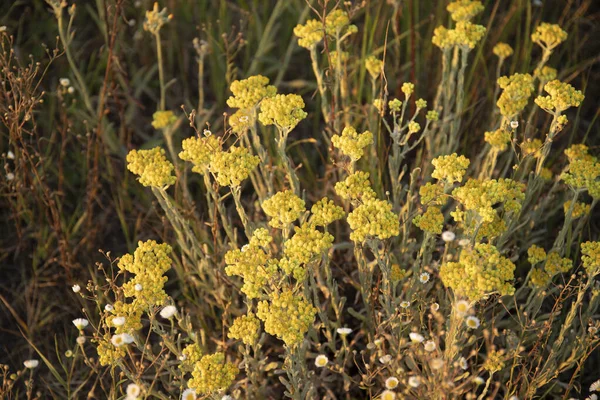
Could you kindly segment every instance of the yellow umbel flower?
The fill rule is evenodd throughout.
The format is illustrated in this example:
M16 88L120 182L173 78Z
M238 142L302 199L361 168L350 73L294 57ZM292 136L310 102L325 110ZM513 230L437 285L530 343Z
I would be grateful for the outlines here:
M231 146L227 152L218 152L212 155L212 159L209 165L209 169L215 176L217 182L222 186L239 186L250 174L258 165L260 161L259 157L251 155L248 149L244 147Z
M572 267L572 260L565 258L560 257L559 253L555 252L549 252L546 262L544 266L544 270L549 274L550 278L559 273L565 273L569 271Z
M241 109L232 114L229 118L229 124L231 127L233 132L239 135L244 133L254 125L256 118L255 111L252 109Z
M414 84L409 82L402 83L401 90L407 99L408 98L414 93L414 88L415 88Z
M110 334L106 334L104 337L98 340L97 353L98 353L100 365L105 366L112 365L116 365L116 363L126 355L126 346L121 346L117 347L112 344L110 340Z
M193 137L182 140L182 150L179 154L179 158L186 161L192 162L194 165L191 171L202 174L207 170L213 155L221 151L221 143L219 139L213 135L206 137Z
M542 262L546 260L547 255L544 249L536 245L531 245L527 251L528 257L528 262L533 265Z
M581 91L574 89L570 84L561 82L557 80L552 80L544 85L544 89L550 96L539 96L535 99L535 103L543 109L549 112L556 111L561 112L571 107L578 107L584 99L584 96Z
M455 153L452 154L438 157L432 160L432 163L435 168L434 172L432 173L432 177L438 180L444 180L451 184L457 182L461 182L466 171L466 170L470 164L470 160L463 156L459 156Z
M589 241L581 244L582 262L584 267L586 271L590 276L594 276L600 273L600 242L593 242Z
M456 45L461 46L464 48L473 49L480 40L484 37L486 32L486 28L481 25L477 25L467 21L458 21L455 30L455 39Z
M291 276L299 282L304 282L306 278L306 267L296 259L286 257L282 257L277 263L280 269L284 272L285 276Z
M112 309L106 317L106 322L108 326L116 328L115 334L130 333L142 329L141 317L144 310L141 304L134 300L134 303L125 303L121 301L114 302ZM115 324L115 318L120 318L124 319L124 324Z
M503 129L497 129L496 131L490 132L485 132L484 137L485 142L489 143L494 150L501 151L505 151L508 147L509 142L510 144L511 138L511 133Z
M421 109L423 109L427 107L427 101L421 98L417 100L416 99L415 104L416 108L420 110Z
M541 268L537 267L532 269L530 277L530 286L538 288L544 288L550 283L551 279L550 275Z
M439 115L438 111L432 110L431 110L427 112L426 116L426 120L431 121L438 121L439 117Z
M411 134L417 133L420 129L420 124L414 121L410 121L408 124L408 133Z
M444 216L439 207L428 207L424 214L418 215L413 219L413 223L422 230L429 233L434 234L441 234L443 229L444 220Z
M581 160L592 161L596 159L589 154L589 149L586 145L582 144L574 144L567 148L564 152L570 162L573 162L575 160Z
M228 276L240 276L244 282L241 291L250 299L260 297L263 289L274 276L277 272L277 266L269 263L269 257L261 247L251 244L240 249L229 250L225 255L225 261L227 265L225 271Z
M360 134L352 126L348 126L343 129L342 135L333 135L331 140L333 145L346 155L352 159L352 161L357 161L364 155L363 149L373 143L373 135L370 131L366 131Z
M484 7L480 1L466 0L458 0L448 4L446 8L449 13L451 14L451 18L455 21L468 21L472 19L477 15L483 11Z
M521 143L520 146L523 156L527 156L530 155L535 158L539 157L540 156L540 152L542 145L542 143L540 139L527 139L527 140Z
M405 279L407 277L408 273L408 272L404 270L397 264L393 264L391 268L390 275L390 280L393 282L398 282Z
M503 59L510 57L514 52L511 46L506 43L500 42L495 45L493 49L493 53L500 58Z
M128 163L127 167L129 171L139 176L139 181L142 185L147 186L157 187L161 188L175 183L176 179L172 174L174 167L172 163L167 160L164 149L158 147L148 150L131 150L127 155L126 159Z
M251 345L257 342L260 326L260 322L253 313L249 313L249 314L241 316L235 319L232 326L230 327L228 335L229 338L242 340L243 343L247 345Z
M557 75L557 70L551 67L547 66L544 66L540 69L535 68L537 69L534 71L534 76L540 79L540 81L544 82L548 82L555 79Z
M275 86L268 85L269 79L261 75L256 75L243 80L236 80L231 83L230 89L232 94L227 101L228 107L243 109L251 109L258 105L263 99L275 96L277 90L276 90Z
M591 210L591 206L582 202L576 202L573 208L573 210L571 216L572 219L577 219L588 214ZM572 201L568 200L570 201L565 202L563 206L565 215L566 216L571 206Z
M195 390L198 394L211 394L228 388L233 382L239 371L237 367L233 364L225 361L225 355L222 353L215 353L215 354L203 356L194 366L192 373L192 377L188 382L188 387Z
M327 34L335 37L340 35L356 33L358 30L355 25L350 25L350 20L347 12L340 9L335 9L327 15L325 20L326 30Z
M258 317L264 322L266 332L283 340L288 347L293 348L302 342L306 333L313 322L317 311L302 295L296 295L290 290L285 289L281 292L273 292L270 296L269 301L262 301L258 303L257 312Z
M457 295L467 297L472 301L478 301L486 295L497 292L503 295L510 295L514 293L514 288L509 282L514 279L515 265L508 259L500 255L500 253L492 244L475 244L474 249L466 249L461 252L459 262L451 262L443 264L440 268L440 277L445 286L452 288Z
M322 40L324 36L324 32L323 23L315 19L307 20L305 25L299 24L294 28L293 32L296 37L298 37L298 45L305 48L310 49L312 48Z
M156 129L162 129L167 127L173 124L177 119L177 118L172 111L158 111L153 114L153 119L152 126Z
M258 246L266 248L272 241L273 239L266 228L257 228L252 234L252 236L249 241L249 246Z
M133 255L129 254L125 254L119 261L118 266L120 270L129 272L135 274L135 277L123 285L124 293L126 297L134 297L136 301L145 307L164 304L168 296L164 291L164 285L168 279L164 274L171 268L172 261L170 255L173 249L166 243L158 244L155 240L150 240L145 242L138 242L138 246Z
M595 199L600 198L600 180L597 179L600 177L600 164L595 157L589 155L585 146L582 145L578 147L573 146L566 151L570 161L566 172L561 175L561 179L570 186L576 189L587 189L589 194Z
M488 353L487 358L483 365L484 369L492 373L497 372L501 370L505 367L504 356L504 351L499 351L493 350Z
M292 260L296 260L300 263L305 264L309 263L312 259L323 254L332 246L334 238L330 233L317 230L313 225L304 223L299 227L295 227L295 232L293 236L284 243L284 252L285 256Z
M383 68L384 64L382 60L380 60L373 56L370 56L366 58L365 63L365 67L371 76L374 80L380 77L383 71Z
M426 205L430 203L434 205L445 205L447 198L447 196L444 196L444 189L442 185L438 184L433 184L429 182L419 188L419 193L421 197L421 204Z
M173 16L170 14L168 14L166 7L159 11L159 7L158 2L155 2L152 10L146 11L146 17L143 26L144 30L148 31L153 34L157 34L163 26L171 20Z
M436 46L443 50L452 48L457 44L456 32L455 30L449 29L443 26L439 26L434 29L432 40L432 43Z
M392 210L392 204L387 201L369 198L363 200L363 203L356 208L348 215L347 220L352 230L349 238L355 242L363 242L367 239L372 238L383 240L399 234L399 218Z
M293 222L300 217L305 210L305 202L290 190L279 192L263 202L262 205L263 210L267 216L271 217L269 225L276 228L286 228Z
M333 201L327 198L323 198L317 202L311 207L311 211L312 217L310 221L312 225L319 226L326 226L337 220L338 220L344 217L345 213L342 207L337 206Z
M521 74L517 73L510 76L511 77L504 76L500 77L497 82L499 86L503 90L497 102L497 105L500 109L501 114L506 118L511 119L518 114L525 108L534 89L533 78L530 74Z
M198 343L193 343L186 346L182 351L182 358L181 356L182 361L179 368L187 372L191 372L194 368L195 364L199 362L203 355L202 349Z
M541 23L536 29L536 30L531 36L532 41L542 47L545 51L550 51L567 39L568 33L561 29L559 25L546 23Z
M293 129L302 119L306 118L307 114L303 109L305 104L301 96L294 94L278 94L273 97L267 98L262 101L260 105L260 110L259 119L262 124L267 125L276 125L279 129L289 131Z
M370 185L369 176L369 172L357 171L350 175L342 182L337 182L335 185L335 192L343 199L349 199L353 200L375 198L375 193Z

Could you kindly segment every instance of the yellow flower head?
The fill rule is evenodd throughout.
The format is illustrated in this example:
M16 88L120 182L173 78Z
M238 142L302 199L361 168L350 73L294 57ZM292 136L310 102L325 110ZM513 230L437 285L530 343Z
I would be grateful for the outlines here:
M159 7L158 2L155 2L152 10L146 11L146 17L143 26L144 30L148 31L153 34L157 34L163 26L171 20L173 16L170 14L168 14L166 7L159 11Z
M527 251L528 257L528 262L532 265L545 261L547 257L547 255L544 249L536 245L531 245Z
M401 109L402 105L402 101L398 99L393 99L388 102L388 106L391 111L394 112L399 112Z
M225 355L222 353L215 353L215 354L203 356L194 366L192 373L192 377L188 382L188 387L193 389L200 394L211 394L228 388L233 382L239 371L235 365L229 362L225 362Z
M294 35L298 38L298 45L305 48L310 49L315 46L323 39L324 35L323 23L315 19L312 19L307 21L304 25L299 24L295 27L293 31Z
M572 159L566 172L561 175L561 179L567 184L576 189L587 189L589 194L594 198L600 198L600 180L597 179L600 177L600 164L595 157L585 157L578 159Z
M106 315L106 322L109 327L116 327L115 334L130 333L139 330L142 328L141 318L144 311L143 304L134 300L134 303L126 303L118 301L113 304L113 309ZM114 320L119 317L124 318L125 322L119 325L115 324Z
M455 36L456 45L462 46L464 48L473 49L480 40L484 37L486 32L486 28L481 25L477 25L467 21L458 21L455 30Z
M326 226L337 220L343 218L345 214L343 208L338 206L331 200L327 198L323 198L314 204L311 209L312 217L310 223L316 226Z
M514 288L510 283L514 278L515 265L508 259L500 255L500 253L492 244L475 244L474 249L466 249L461 252L459 262L451 262L443 264L440 268L440 277L445 286L452 288L457 295L467 297L472 301L477 301L486 295L497 292L503 295L510 295L514 292Z
M352 230L349 238L355 242L363 242L369 238L376 238L382 240L399 235L399 218L392 210L392 206L388 201L369 198L363 200L363 203L356 208L348 215L347 220Z
M160 187L168 186L176 182L176 178L172 174L174 167L172 163L167 160L164 149L157 147L149 150L131 150L126 157L128 163L127 167L129 171L139 176L140 183L145 186Z
M301 96L294 94L289 94L285 95L279 94L273 97L267 98L262 101L260 105L260 110L259 119L262 124L267 125L276 125L279 129L289 131L293 129L302 119L306 118L307 114L303 109L305 104Z
M350 199L352 200L373 198L375 197L375 193L370 185L369 176L369 172L357 171L350 175L342 182L337 182L335 185L335 192L343 199Z
M242 340L243 343L247 345L251 345L257 342L260 326L260 322L253 313L248 313L250 314L239 317L235 319L233 325L230 327L228 335L229 338Z
M341 35L348 33L349 34L357 32L357 27L353 25L350 25L350 20L347 12L340 9L335 9L326 16L325 22L327 34L332 36Z
M359 135L355 128L348 126L343 129L341 137L340 135L334 135L331 140L333 145L337 148L344 154L350 157L354 161L359 160L363 155L363 149L373 143L373 135L370 131L366 131Z
M535 158L539 157L540 155L540 150L542 146L542 143L540 139L527 139L527 140L521 143L520 145L523 156L527 156L530 155Z
M504 351L499 351L493 350L488 353L487 360L483 363L483 368L488 371L492 373L497 372L503 369L505 365L504 358Z
M244 133L253 126L256 120L256 115L253 109L240 109L229 117L229 124L231 127L233 132L239 135Z
M540 81L544 82L548 82L555 79L557 75L557 70L554 68L548 66L544 66L540 69L536 69L533 75L540 79Z
M213 155L209 165L209 169L216 177L217 182L222 186L239 186L250 174L258 165L260 161L259 157L251 155L248 149L244 147L231 146L227 152L218 152Z
M497 105L500 109L501 114L507 118L511 119L518 114L525 108L534 89L533 78L530 74L518 74L518 73L509 77L505 76L499 78L497 82L499 86L503 90L497 102Z
M384 63L380 60L373 56L369 56L365 61L365 66L367 70L373 79L377 79L382 74L383 70Z
M432 163L435 168L434 172L432 173L432 177L439 180L444 180L451 184L455 182L461 182L466 171L466 170L470 164L470 160L463 156L459 156L455 153L450 155L438 157L432 160Z
M284 243L284 253L287 258L294 260L302 264L307 264L314 258L323 254L332 246L334 238L330 233L317 230L314 226L305 223L299 227L295 227L295 232L293 236Z
M434 205L444 205L446 202L446 196L444 196L444 192L443 185L439 184L433 184L429 182L419 188L419 193L421 197L421 204L428 205L430 202Z
M262 205L263 210L271 219L269 225L276 228L286 228L290 224L300 217L305 210L305 202L290 190L279 192L263 202Z
M541 23L536 29L534 33L531 36L532 41L540 46L545 50L550 51L556 47L561 43L566 40L568 35L565 31L561 29L559 25L546 23Z
M493 53L500 58L503 59L510 57L513 53L514 52L511 46L506 43L500 42L495 45L493 49Z
M194 164L192 171L203 175L208 168L213 155L221 151L221 142L216 136L212 135L207 137L193 137L182 140L182 151L178 154L180 159L191 162Z
M573 208L571 216L572 219L577 219L588 214L590 212L591 206L582 202L576 202ZM565 217L569 211L571 207L572 201L568 200L570 201L565 202L563 207L564 209Z
M412 94L414 91L414 84L409 82L402 83L401 90L404 94L406 98L409 98Z
M501 151L505 151L508 147L509 142L510 144L511 138L511 134L509 131L502 129L497 129L496 131L490 132L485 132L484 137L485 142L489 143L494 150Z
M594 276L600 273L600 242L593 242L589 241L581 244L582 262L584 267L586 271L590 276Z
M252 236L249 241L249 246L258 246L266 248L272 241L274 239L270 235L268 230L264 228L257 228L252 234Z
M484 7L480 1L466 0L456 0L456 1L449 3L446 9L451 14L451 18L455 21L468 21L472 19L477 15L483 11Z
M443 26L439 26L434 29L432 40L432 43L436 46L443 50L453 48L457 43L457 38L456 31L452 29L448 29Z
M418 215L413 219L413 223L422 230L429 233L434 234L441 234L443 229L444 220L444 216L441 211L439 207L428 207L426 211L422 215Z
M227 265L225 271L228 276L239 276L243 279L244 283L241 290L250 299L260 297L262 290L277 272L277 266L269 263L269 257L261 247L252 243L240 249L229 250L225 255L225 261Z
M191 372L196 364L200 361L203 355L202 349L198 343L193 343L186 346L182 351L183 359L179 367L179 368L187 372Z
M554 252L549 253L544 266L544 269L548 274L551 277L559 273L566 273L571 269L573 264L571 259L565 258L561 258L558 252Z
M262 301L258 303L257 312L258 317L264 322L265 330L268 333L275 336L284 341L287 346L293 348L302 342L306 333L313 322L317 310L301 295L296 295L290 290L284 290L281 292L273 292L270 296L269 301Z
M231 83L230 89L232 94L227 101L228 107L243 109L251 109L258 105L263 99L275 96L277 90L274 86L268 85L269 79L261 75L256 75L243 80L236 80Z
M177 119L177 118L172 111L156 111L153 115L153 119L152 126L156 129L162 129L167 127L173 124Z
M110 340L110 335L106 334L104 337L98 340L98 344L97 351L99 358L100 365L105 366L112 365L116 365L117 361L126 356L126 346L121 346L117 347L112 344Z
M584 99L584 96L581 91L574 89L570 84L561 82L557 80L552 80L544 85L544 89L550 96L540 96L536 98L535 103L542 108L548 111L556 110L557 111L564 111L571 107L578 107Z

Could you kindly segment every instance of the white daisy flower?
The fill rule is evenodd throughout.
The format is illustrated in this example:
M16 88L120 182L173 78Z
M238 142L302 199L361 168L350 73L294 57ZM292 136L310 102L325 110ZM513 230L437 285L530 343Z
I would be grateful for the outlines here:
M140 395L141 391L141 390L140 386L134 383L131 383L127 386L126 391L127 397L135 399L136 398Z
M69 94L73 94L75 92L75 88L72 86L70 86L67 90L67 91Z
M444 360L440 358L436 358L436 359L431 360L430 365L432 369L436 370L441 369L444 365Z
M411 303L408 301L403 301L400 303L400 307L405 309L409 307Z
M328 363L328 358L326 355L320 354L322 355L318 355L315 360L315 366L319 368L325 367Z
M160 312L160 316L166 319L170 319L171 318L177 313L177 309L175 306L171 305L166 305Z
M460 357L459 362L459 367L464 370L466 370L468 368L468 364L466 358L464 357Z
M76 284L72 286L72 289L74 293L79 293L81 289L81 287L77 284Z
M336 332L342 336L346 336L349 335L352 331L352 329L350 328L345 327L341 328L337 328Z
M107 304L108 305L105 305L104 309L106 310L104 311L110 312L114 310L114 308L111 304Z
M117 327L122 326L124 325L126 321L125 317L119 316L112 318L112 322L113 326Z
M78 336L76 340L77 344L81 345L85 344L86 340L86 337L82 336Z
M121 334L113 335L111 339L111 343L116 347L120 347L120 346L132 343L134 339L133 338L132 336L126 333Z
M7 158L10 159L15 159L15 156L13 152L9 150L7 153Z
M61 86L66 87L68 87L70 84L70 80L67 78L60 78L59 81Z
M9 171L6 175L7 182L8 181L10 181L14 180L15 176L14 173L10 172Z
M0 26L0 32L4 32L8 29L7 28L6 26Z
M485 383L485 380L481 377L478 376L473 379L473 380L476 385L481 385Z
M383 391L380 397L381 400L395 400L396 398L396 394L392 391L388 390L384 390L386 391Z
M468 246L470 244L471 240L467 238L463 238L458 241L459 246L464 247Z
M596 391L600 391L600 379L594 382L590 385L589 389L591 392Z
M136 285L135 283L134 290L140 292L138 291L142 291L143 288L141 284L137 283Z
M518 128L519 124L520 123L516 120L514 120L510 122L510 125L512 129L514 129Z
M430 278L430 274L426 272L424 272L420 274L419 277L420 282L424 284L428 282L429 282Z
M388 389L394 389L398 386L399 382L399 380L395 377L390 377L386 379L385 383L385 387Z
M411 332L409 335L410 338L412 342L421 343L426 339L420 334L415 332Z
M379 358L379 360L382 364L386 364L390 362L392 360L392 356L388 354Z
M37 368L39 364L39 360L35 359L29 359L31 360L27 360L23 363L26 368L31 369Z
M196 394L194 390L192 389L186 389L182 394L181 400L196 400Z
M81 318L76 318L78 319L74 319L72 322L78 330L82 330L86 328L89 324L89 322L87 319Z
M454 232L450 231L443 231L441 235L442 240L447 243L450 242L454 241L456 237L456 235Z
M468 301L464 300L460 300L455 303L455 310L458 316L462 317L466 315L469 312L470 308L470 304Z
M436 348L436 343L430 340L424 343L424 349L429 352L431 352L435 350Z
M208 129L204 129L203 133L204 135L204 136L208 137L212 135L212 132Z
M250 245L246 244L242 246L241 251L242 252L244 252L248 250L249 246Z
M472 316L468 316L465 322L468 327L472 329L477 329L480 325L480 320L476 317Z
M421 382L420 378L417 376L410 376L408 380L408 385L411 387L416 388L420 386Z

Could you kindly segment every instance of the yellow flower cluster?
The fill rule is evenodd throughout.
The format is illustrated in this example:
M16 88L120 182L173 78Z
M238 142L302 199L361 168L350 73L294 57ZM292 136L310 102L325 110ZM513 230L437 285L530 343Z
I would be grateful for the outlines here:
M272 241L273 239L266 228L257 228L252 234L252 236L249 241L249 246L258 246L266 248Z
M408 130L409 134L417 133L420 129L420 124L415 121L410 121L408 124Z
M588 214L591 210L591 206L582 202L576 202L573 208L573 210L571 216L572 219L577 219ZM568 212L571 206L572 201L568 200L570 201L565 202L563 206L565 215L567 215Z
M242 340L243 343L247 345L251 345L257 342L260 326L260 322L253 313L249 313L249 314L241 316L235 319L232 326L230 327L228 335L229 338Z
M398 264L393 264L391 268L390 275L390 280L392 280L392 282L398 282L404 279L408 275L407 271L403 270Z
M244 147L231 146L227 152L218 152L213 155L208 169L215 175L216 181L222 186L239 186L250 174L258 165L260 161L259 157L251 155L248 149Z
M290 290L284 290L281 292L273 292L270 296L270 301L262 301L258 303L257 312L258 317L264 322L266 332L277 337L285 342L288 347L293 348L300 344L313 321L316 313L316 308L301 295L296 295Z
M565 31L561 29L559 25L546 23L541 23L536 29L534 33L531 36L532 41L548 51L552 50L561 43L566 40L568 35Z
M177 118L172 111L158 111L153 114L153 119L152 126L156 129L162 129L167 127L174 123L177 119Z
M521 203L525 197L525 185L510 179L502 178L498 180L490 179L483 180L469 179L464 186L456 188L452 193L455 198L466 211L473 211L485 222L492 222L498 217L497 210L497 205L503 202L503 208L505 213L512 212L518 212L521 207ZM456 210L451 214L458 223L464 221L464 212L460 210Z
M589 154L589 149L587 145L581 144L575 144L567 148L564 152L570 162L572 162L575 160L580 160L593 161L595 158Z
M243 80L236 80L231 83L230 88L232 94L227 101L228 107L243 109L247 110L255 107L265 98L269 98L275 96L277 90L275 86L269 85L269 79L261 75L256 75Z
M284 272L286 276L292 276L299 282L304 282L306 275L306 268L297 260L284 257L278 261L278 265L280 269Z
M441 234L443 229L444 220L444 216L439 207L428 207L424 214L418 215L413 219L413 223L422 230L429 233L434 234Z
M527 156L530 155L535 158L539 157L540 155L540 150L542 146L542 143L540 139L527 139L519 145L522 151L523 156Z
M547 258L547 255L544 249L536 245L531 245L527 251L528 257L528 262L532 265L542 262Z
M402 83L401 90L404 94L406 98L409 98L414 92L414 88L415 88L414 84L409 82Z
M458 21L455 29L448 29L442 26L435 27L432 42L433 44L442 49L448 49L457 46L467 49L473 49L476 45L483 37L486 31L485 27L481 25L477 25L467 21Z
M449 49L454 47L456 43L455 36L455 31L447 28L443 26L439 26L434 29L432 40L432 43L436 46L443 50L445 49Z
M287 190L277 193L262 203L263 210L267 216L271 217L269 225L276 228L287 228L289 224L290 224L300 217L305 210L305 201L295 195L293 191Z
M497 105L500 109L501 114L505 117L511 119L519 113L525 108L534 89L533 78L530 74L521 74L517 73L509 77L505 76L500 77L497 82L499 86L503 91L498 100Z
M369 238L376 238L382 240L399 235L399 221L398 217L392 210L392 205L388 201L371 198L363 199L363 203L357 207L348 215L347 220L352 230L349 238L355 242L363 242Z
M600 273L600 242L593 242L589 241L581 244L582 262L584 267L586 271L590 276L594 276Z
M248 130L255 122L255 113L254 109L240 109L229 117L229 124L231 127L233 132L237 134L242 134Z
M141 319L143 311L140 303L135 301L132 303L126 303L118 301L113 304L113 309L106 318L107 325L116 328L116 334L129 333L136 331L142 328L142 324ZM123 325L115 326L113 320L117 317L125 317L125 322Z
M466 0L456 0L456 1L449 3L446 9L451 14L451 18L455 21L469 21L477 15L483 11L484 7L480 1Z
M97 352L99 357L99 361L102 366L106 366L115 364L119 359L123 358L126 354L126 346L121 346L117 347L112 344L110 340L110 335L106 334L104 337L98 340Z
M146 11L146 17L143 26L144 30L151 32L153 34L157 34L162 27L164 25L169 22L170 19L172 19L172 15L168 14L166 7L159 11L159 7L158 2L155 2L152 10Z
M191 162L194 164L192 171L202 174L207 170L214 154L221 152L221 141L216 137L212 135L207 137L193 137L182 140L182 151L178 154L180 159Z
M505 367L504 356L504 351L491 350L488 354L487 358L483 364L483 368L488 371L492 373L497 372L501 370Z
M370 185L369 176L369 172L357 171L350 175L342 182L337 182L335 185L335 192L343 199L349 199L354 200L361 199L369 199L375 197L375 193Z
M555 79L557 75L557 70L554 68L548 66L544 66L540 69L535 68L537 69L534 71L534 76L535 76L540 79L540 81L544 82L548 82Z
M356 33L358 30L355 25L350 25L350 20L347 12L340 9L336 9L329 13L326 17L325 22L327 34L333 36Z
M221 352L210 355L204 355L194 366L192 373L192 377L188 382L188 387L195 390L198 394L211 394L218 391L227 389L233 382L239 371L235 365L229 362L225 362L225 355Z
M225 261L227 265L225 271L228 276L240 276L244 282L241 291L250 299L260 297L262 289L266 286L270 279L276 275L277 271L277 266L269 262L269 257L262 248L251 244L240 249L235 249L228 251L225 255Z
M455 153L452 154L438 157L432 160L432 163L435 168L432 177L438 180L444 180L451 184L455 182L461 182L466 171L466 170L470 164L470 160L463 156L459 156Z
M341 65L342 64L348 61L349 57L349 53L344 51L339 52L334 50L329 53L329 57L331 61L333 67L337 67L338 61Z
M357 161L364 155L363 149L373 143L373 135L370 131L366 131L360 134L351 126L346 126L343 130L341 135L333 135L331 139L333 145L346 155L352 159L352 161Z
M334 238L330 233L317 230L313 225L304 223L299 227L295 227L295 232L293 236L284 243L284 253L289 259L297 261L304 264L308 263L315 257L322 254L332 246Z
M543 109L549 112L556 111L561 112L571 107L578 107L584 99L584 96L581 91L574 89L570 84L561 82L557 80L552 80L544 85L544 89L550 96L539 96L535 99L535 103Z
M547 255L543 249L533 244L528 250L528 261L533 265L544 261L544 265L533 269L530 276L530 285L534 287L542 288L549 284L553 276L561 273L566 273L571 269L573 264L571 260L567 258L561 258L558 252L552 252Z
M341 219L346 215L342 207L338 206L331 200L327 198L323 198L314 204L311 208L311 212L312 216L310 221L312 225L319 226L326 226L337 220Z
M514 277L515 265L508 259L502 256L493 245L480 243L475 245L474 249L466 249L461 252L459 262L450 262L443 264L440 268L440 277L445 286L452 288L457 295L467 297L472 301L477 301L490 294L497 292L503 295L510 295L514 293L514 288L510 282Z
M128 163L127 167L129 171L139 176L140 183L145 186L160 187L168 186L175 183L176 178L172 174L174 167L172 163L167 160L164 149L158 147L148 150L131 150L127 155L126 160Z
M123 285L124 294L128 297L134 297L136 302L145 307L156 305L162 305L168 296L164 291L164 285L168 279L164 274L171 268L172 261L170 257L172 249L167 243L158 244L155 240L150 240L145 242L138 242L138 246L133 255L129 254L125 254L119 261L118 266L121 271L127 271L136 275L130 280Z
M493 49L493 53L500 58L503 59L510 57L514 52L511 46L506 43L500 42L495 45Z
M439 117L439 113L438 112L434 110L429 110L426 115L426 119L429 121L438 121Z
M427 101L421 98L415 101L415 105L417 109L422 109L427 107Z
M384 64L382 60L380 60L373 56L370 56L366 58L365 62L365 66L370 75L371 75L372 79L377 79L382 73Z
M600 164L595 157L589 155L587 146L583 145L576 145L569 147L565 152L570 161L567 171L561 175L561 179L567 184L576 189L587 189L589 194L595 199L600 198L600 180L597 179L600 177Z
M511 140L511 135L509 131L500 128L495 131L489 132L485 132L484 137L485 142L489 143L493 149L498 151L502 151L506 150Z
M186 346L182 351L182 361L179 368L187 372L191 372L194 368L195 364L199 362L203 355L202 349L198 343L193 343Z
M296 37L298 37L298 45L305 48L310 49L320 42L323 39L324 35L323 23L315 19L312 19L307 21L305 25L299 24L294 28L293 32Z
M421 199L421 204L426 205L430 203L434 205L441 205L445 204L446 200L444 194L444 190L442 185L438 184L433 184L429 182L419 188L419 192Z
M293 129L302 119L306 118L307 114L303 109L305 104L301 96L294 94L279 94L272 97L266 98L261 102L260 107L259 121L265 125L276 125L279 129L289 131Z

